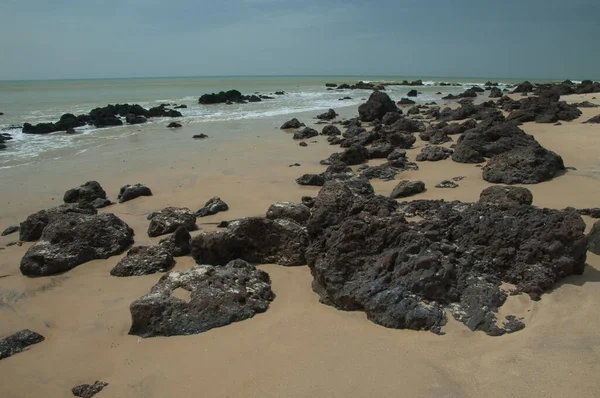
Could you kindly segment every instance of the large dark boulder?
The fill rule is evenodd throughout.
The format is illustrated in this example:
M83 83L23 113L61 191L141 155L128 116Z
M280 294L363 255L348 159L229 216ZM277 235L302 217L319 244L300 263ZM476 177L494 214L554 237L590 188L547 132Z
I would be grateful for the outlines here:
M152 196L152 191L147 186L138 183L134 185L126 185L121 187L120 191L118 195L119 203L123 203L132 200L141 196Z
M323 186L325 182L325 178L321 175L315 174L304 174L304 175L296 179L297 185L312 186Z
M121 253L133 243L133 231L128 225L113 214L108 213L104 214L92 215L76 213L68 213L52 220L44 229L39 242L29 248L21 260L20 269L23 275L34 276L45 276L67 271L86 262L97 259L105 259Z
M143 337L186 335L201 333L214 328L224 326L250 318L256 314L265 312L275 296L271 289L271 282L268 274L242 260L236 259L223 266L198 265L187 271L171 271L163 276L148 294L134 301L130 306L132 323L129 333Z
M417 97L418 95L418 91L414 89L412 90L411 90L407 93L407 97Z
M126 116L126 120L127 124L143 124L147 122L147 121L146 117L139 115L129 114L127 115Z
M301 225L305 224L310 216L310 209L303 204L298 204L290 202L278 202L271 205L268 210L266 216L269 219L275 220L278 219L290 220L295 222Z
M359 106L358 110L359 112L360 120L364 122L370 122L383 117L386 113L397 111L397 107L387 94L379 91L374 91L370 96L367 102Z
M0 360L7 358L13 355L27 350L29 346L39 343L45 340L44 336L30 330L26 329L20 331L0 340Z
M281 129L286 129L299 128L305 126L305 124L300 122L298 119L294 118L284 123L280 128Z
M305 265L305 251L308 244L308 239L305 228L295 222L284 219L271 220L267 218L255 217L241 219L230 223L226 230L211 232L203 232L191 239L191 252L193 257L198 264L210 263L216 265L223 265L237 258L254 263L274 263L287 266Z
M527 188L511 186L504 186L496 185L484 189L480 194L479 204L485 204L494 206L498 206L506 208L512 206L527 205L531 205L533 201L533 195Z
M356 165L364 163L368 160L369 156L369 152L364 146L358 145L353 145L347 149L339 155L339 161L348 165Z
M533 92L535 87L533 84L528 81L525 81L521 83L517 85L517 86L513 91L513 93L526 93Z
M491 89L489 96L491 98L501 98L503 95L502 91L499 88L495 87Z
M178 257L187 255L191 252L190 243L191 237L188 231L183 227L178 227L172 235L168 237L163 239L159 242L159 246L161 246L165 248L171 253L173 257Z
M19 239L22 241L35 241L40 238L45 228L51 223L63 217L64 215L74 213L92 215L97 214L97 210L88 204L65 204L46 210L42 210L30 215L20 225L19 229L20 235Z
M119 261L116 265L110 272L111 275L121 277L146 275L160 272L164 272L173 266L173 255L166 247L160 246L137 246L130 249L125 257Z
M66 191L63 199L65 203L80 203L84 204L88 203L97 208L104 207L111 204L107 197L106 193L99 183L95 181L89 181L84 184L76 188Z
M420 201L391 205L388 199L377 196L365 197L355 196L342 186L328 185L319 192L308 226L311 239L307 254L307 261L314 279L313 288L324 303L346 311L364 311L368 319L385 327L430 330L437 333L446 322L445 309L449 309L454 317L469 327L495 336L520 329L512 325L498 325L496 314L508 296L502 289L502 281L515 285L514 294L527 293L536 298L553 287L557 281L570 275L584 273L586 255L585 225L579 214L538 208L526 205L503 207L459 202ZM423 221L408 222L398 210L408 215L419 215Z
M453 154L452 150L444 147L438 146L427 146L422 149L421 153L418 154L416 158L417 161L438 161L446 159Z
M389 112L385 114L381 120L383 124L384 125L389 126L387 125L391 125L394 123L398 120L402 118L402 113L399 109L398 111Z
M525 147L519 147L491 158L483 169L483 177L486 181L494 183L513 184L536 184L554 178L565 169L562 158L555 153L544 148L539 145L532 145Z
M204 94L199 99L199 104L214 104L230 102L237 102L239 103L244 101L247 98L241 94L238 90L230 90L226 92L222 91L218 93Z
M184 227L188 231L192 231L197 229L196 222L196 215L187 208L168 207L160 211L153 213L153 217L151 218L147 233L149 237L154 237L174 232L180 227Z
M204 217L216 214L220 212L228 211L229 209L228 205L223 201L222 201L220 197L215 196L207 201L204 207L200 209L195 213L196 217Z

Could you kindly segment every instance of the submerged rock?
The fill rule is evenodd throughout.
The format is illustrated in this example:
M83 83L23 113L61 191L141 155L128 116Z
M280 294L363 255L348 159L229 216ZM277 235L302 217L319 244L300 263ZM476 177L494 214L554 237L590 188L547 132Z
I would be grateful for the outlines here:
M0 360L7 358L15 354L25 351L30 346L41 342L45 340L44 336L27 329L18 332L5 338L0 340Z
M108 386L108 383L101 381L96 381L93 385L85 384L80 385L72 388L72 394L77 397L84 398L91 398L100 392L104 389L104 387Z
M183 227L188 231L193 231L197 229L196 222L196 215L186 208L168 207L158 212L154 212L147 232L150 237L154 237L174 232L178 227Z
M271 282L268 274L239 259L218 267L210 265L198 265L187 271L171 271L163 276L148 294L134 301L130 306L132 324L129 333L143 337L186 335L201 333L214 328L224 326L250 318L256 314L265 312L275 296L271 289Z
M111 275L121 277L147 275L167 271L173 264L173 255L166 247L160 246L138 246L131 248L125 257L117 263L115 267L110 272Z
M118 195L119 203L123 203L137 198L141 196L152 196L152 191L146 186L138 183L134 185L126 185L121 188Z
M86 262L97 259L105 259L121 253L133 243L133 231L128 225L113 214L108 213L93 215L77 213L66 213L57 218L53 218L43 230L39 242L29 248L21 260L20 269L24 276L45 276L67 271Z
M295 222L285 219L272 220L265 218L256 217L252 218L244 218L230 223L225 231L203 232L191 239L191 253L195 261L199 264L209 263L216 265L223 265L234 259L242 259L249 262L262 264L271 263L287 266L305 265L305 251L308 244L308 239L305 228Z
M216 196L207 201L204 207L200 209L195 213L196 217L204 217L216 214L220 212L228 211L229 209L228 205L218 197Z

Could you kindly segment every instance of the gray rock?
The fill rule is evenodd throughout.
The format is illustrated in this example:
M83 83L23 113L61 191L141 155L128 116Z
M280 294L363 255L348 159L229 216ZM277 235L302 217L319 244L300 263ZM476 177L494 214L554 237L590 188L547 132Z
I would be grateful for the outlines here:
M27 329L18 332L5 338L0 340L0 360L7 358L15 354L25 351L30 346L41 342L45 340L44 336Z
M269 219L275 220L278 219L285 219L290 220L302 225L306 223L306 222L310 216L310 209L303 204L298 204L290 202L278 202L271 205L268 210L266 216Z
M104 387L108 386L108 383L101 381L96 381L93 385L85 384L80 385L72 388L72 394L77 397L84 398L91 398L103 390Z
M480 195L479 203L505 208L513 206L526 205L531 205L533 201L533 195L527 188L511 186L504 186L496 185L487 188L482 191Z
M110 272L111 275L121 277L147 275L167 271L173 264L173 255L166 247L160 246L137 246L130 249L125 257L119 261L116 265Z
M67 214L75 213L76 214L86 214L90 215L97 214L97 210L89 205L87 204L65 204L46 210L42 210L27 217L27 219L20 224L19 232L20 232L20 241L35 241L39 239L47 225Z
M307 139L318 136L319 135L317 131L309 127L306 127L302 129L295 132L293 136L293 139L298 140L303 139Z
M76 188L68 190L64 195L64 203L90 203L97 199L101 199L106 200L107 198L106 193L97 181L89 181L84 184ZM105 203L104 201L99 203Z
M178 228L182 226L189 231L193 231L197 229L196 222L196 216L187 208L182 208L168 207L158 212L154 212L147 232L150 237L154 237L174 232Z
M118 195L119 203L126 202L132 200L141 196L152 196L152 191L148 187L138 183L134 185L126 185L121 188Z
M519 147L491 158L483 169L483 176L484 180L494 183L515 184L536 184L553 178L565 169L562 158L557 154L538 145L534 145L527 147Z
M9 226L2 232L1 236L6 236L14 233L19 231L19 226Z
M425 184L421 181L415 181L403 180L394 188L392 192L390 197L393 199L412 196L421 193L425 191Z
M159 243L159 245L167 249L174 257L178 257L188 255L190 252L190 244L191 236L187 230L183 227L179 227L172 235L166 238L162 239Z
M295 118L292 119L284 123L280 128L281 129L290 129L299 128L306 125L303 123L302 123Z
M438 146L427 146L422 149L421 153L417 155L416 160L419 161L438 161L446 159L452 155L453 151L444 147Z

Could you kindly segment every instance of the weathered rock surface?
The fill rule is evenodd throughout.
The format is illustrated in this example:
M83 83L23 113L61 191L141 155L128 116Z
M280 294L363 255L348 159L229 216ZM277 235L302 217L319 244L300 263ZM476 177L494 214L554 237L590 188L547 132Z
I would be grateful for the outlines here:
M331 125L326 125L323 129L321 133L321 135L332 136L338 136L342 134L338 127L334 126L336 125L329 124Z
M442 181L436 185L434 186L437 188L456 188L460 186L455 182L450 180L444 180Z
M521 205L531 205L533 201L533 195L527 188L510 186L502 186L496 185L487 188L482 191L480 195L479 203L502 207L504 208Z
M565 170L562 158L557 154L538 145L534 145L526 147L519 147L491 158L483 169L483 177L486 181L494 183L513 184L536 184L553 178Z
M18 332L5 338L0 340L0 360L7 358L15 354L25 351L30 346L41 342L45 340L44 336L27 329Z
M35 241L40 238L44 229L52 222L59 219L64 215L73 213L80 214L86 214L90 215L97 214L97 210L88 204L65 204L46 210L41 210L27 217L27 219L20 224L19 232L20 232L20 241Z
M500 327L496 321L496 312L508 295L501 288L502 281L516 285L515 293L527 293L536 298L553 287L558 280L570 275L584 273L587 241L584 235L585 224L577 213L537 208L526 205L503 207L486 204L419 200L400 204L381 196L356 197L343 184L331 182L325 185L316 199L312 214L307 225L311 242L306 257L314 279L313 288L324 303L346 311L365 311L369 320L386 327L428 330L438 333L446 321L444 308L449 308L454 316L473 330L480 330L495 336L519 329L518 325L508 322ZM409 223L400 212L421 216L423 221Z
M101 381L97 381L91 385L87 384L83 384L72 388L72 394L77 397L84 398L91 398L100 392L104 389L104 387L108 386L108 383Z
M152 196L152 191L146 186L138 183L134 185L126 185L121 188L118 195L119 203L126 202L132 200L141 196Z
M174 232L178 227L183 227L188 231L193 231L197 229L196 222L196 215L187 208L168 207L160 211L153 213L148 230L148 234L150 237L154 237Z
M446 159L453 154L452 150L444 147L438 146L427 146L422 149L421 153L418 154L416 158L417 161L438 161Z
M163 239L159 242L159 246L166 248L174 257L178 257L183 256L190 254L191 249L190 246L191 235L189 233L184 227L178 227L172 235L168 237Z
M63 199L65 203L88 203L97 208L105 207L111 203L107 198L106 193L99 183L95 181L89 181L84 184L76 188L68 190L64 195Z
M323 186L325 182L325 178L321 175L315 174L304 174L304 175L296 179L297 185L314 186Z
M228 211L229 209L228 205L223 201L222 201L220 197L214 197L207 201L204 207L200 209L195 213L196 217L204 217L216 214L220 212Z
M111 275L121 277L147 275L167 271L173 264L173 255L167 248L160 246L137 246L130 249L125 257L119 261L116 265L110 272Z
M317 119L322 120L331 120L335 119L338 115L333 109L329 109L327 112L320 114L317 117Z
M223 265L235 259L241 259L253 263L273 263L288 266L305 265L305 251L308 244L308 239L305 228L295 222L283 219L272 220L267 218L254 217L241 219L230 223L226 230L211 232L203 232L191 239L191 252L194 259L198 264L210 263L216 265Z
M390 197L393 199L412 196L421 193L425 191L425 184L421 181L417 181L403 180L394 188L392 192Z
M292 129L299 128L305 126L305 124L300 122L298 119L294 118L290 120L284 123L284 124L279 128L284 130L287 129Z
M305 127L305 128L295 132L293 136L293 139L307 139L318 136L319 135L317 131L316 130L309 127Z
M397 111L397 107L387 94L379 91L374 91L370 96L367 102L359 106L358 110L360 116L360 120L364 122L370 122L383 117L387 113Z
M105 259L121 253L133 243L133 231L128 225L113 214L108 213L93 215L77 213L67 213L53 219L43 230L39 242L29 248L21 260L20 269L23 275L34 276L45 276L67 271L86 262L97 259Z
M285 219L290 220L302 225L306 224L307 221L310 216L310 209L306 205L302 204L298 204L290 202L278 202L271 205L268 210L266 216L269 219L275 220L278 219Z
M130 306L132 322L129 334L145 337L183 335L196 334L251 318L256 314L265 312L275 296L271 289L271 282L268 274L242 260L236 259L223 266L198 265L187 271L172 271L164 275L148 294L134 301ZM184 294L186 299L180 298Z

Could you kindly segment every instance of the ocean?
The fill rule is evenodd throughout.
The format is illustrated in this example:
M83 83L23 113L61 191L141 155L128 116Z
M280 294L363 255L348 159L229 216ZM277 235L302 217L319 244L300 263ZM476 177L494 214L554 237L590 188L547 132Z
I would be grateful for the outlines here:
M393 100L400 100L410 90L415 88L422 93L416 99L417 103L436 101L442 105L441 96L437 92L458 94L473 85L482 85L489 80L500 83L500 87L517 83L525 79L432 78L428 77L378 76L276 76L270 77L189 77L31 81L0 81L0 121L0 128L13 137L5 150L0 150L0 170L37 162L50 162L68 154L81 153L103 145L108 141L123 140L151 129L162 128L173 119L150 118L147 125L128 126L98 129L91 126L79 129L81 134L70 135L60 132L44 135L23 135L19 127L26 123L56 122L63 113L84 114L95 108L118 103L137 103L147 108L164 103L188 105L188 109L180 109L184 117L175 119L187 126L194 126L201 130L208 130L224 139L243 139L244 132L255 132L274 127L289 115L323 110L353 107L363 102L371 92L366 90L326 90L325 83L386 82L410 81L421 79L425 85L417 87L397 86L387 86L387 92ZM257 93L276 97L257 103L226 105L200 105L197 100L202 94L229 90L236 89L245 95ZM440 86L440 82L461 83L463 87ZM279 96L273 95L276 91L285 91L285 95ZM353 99L340 101L343 96Z

